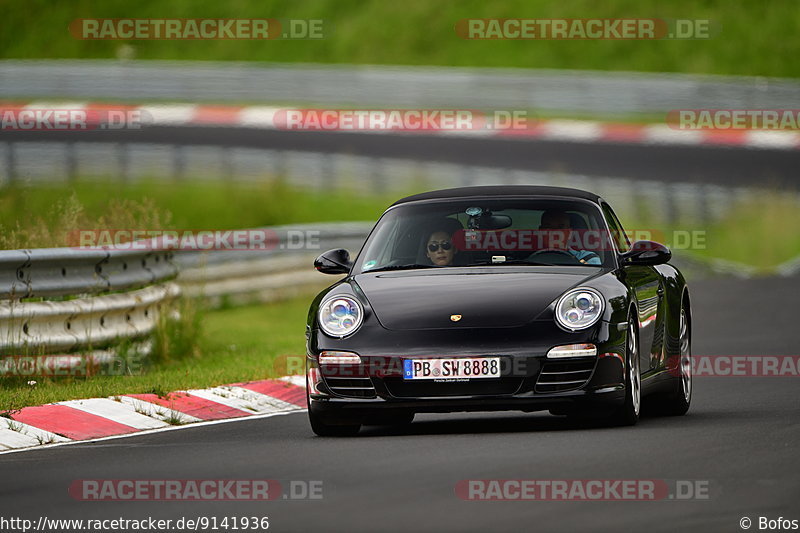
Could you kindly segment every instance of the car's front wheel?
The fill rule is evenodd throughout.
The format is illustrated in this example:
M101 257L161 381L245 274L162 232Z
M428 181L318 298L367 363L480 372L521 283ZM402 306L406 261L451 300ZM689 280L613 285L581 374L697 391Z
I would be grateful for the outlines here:
M629 317L626 343L625 386L625 398L624 402L613 415L613 422L617 425L634 425L638 422L640 414L642 394L641 393L641 377L638 344L638 332L636 326L635 314Z
M659 413L669 416L681 416L688 412L691 402L693 385L691 363L691 329L687 306L685 303L681 309L679 319L679 331L677 360L675 369L678 374L674 391L655 399L655 407Z

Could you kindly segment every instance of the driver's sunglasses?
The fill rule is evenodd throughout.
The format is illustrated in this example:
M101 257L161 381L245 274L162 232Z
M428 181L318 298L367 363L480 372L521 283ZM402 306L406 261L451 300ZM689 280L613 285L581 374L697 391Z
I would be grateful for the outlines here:
M431 252L435 252L439 249L440 245L442 249L446 251L451 250L452 246L451 242L447 241L443 241L440 243L432 243L428 244L428 250Z

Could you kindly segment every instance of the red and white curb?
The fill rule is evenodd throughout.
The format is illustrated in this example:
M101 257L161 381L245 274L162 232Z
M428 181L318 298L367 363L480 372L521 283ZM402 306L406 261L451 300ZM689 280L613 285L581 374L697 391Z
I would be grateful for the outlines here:
M283 414L306 409L305 376L290 376L275 380L254 381L210 388L174 392L162 397L154 394L134 394L60 402L39 406L25 407L6 418L0 418L0 453L50 444L59 444L133 434L155 430L176 429L197 423Z
M630 144L686 146L690 145L738 147L760 149L800 149L800 132L792 131L757 130L681 130L673 128L666 124L637 124L573 120L550 119L546 120L537 120L534 126L523 129L506 129L446 130L421 129L417 131L383 130L328 130L339 133L376 133L413 134L513 139L534 139L590 143L601 142ZM99 114L110 111L138 111L144 123L161 126L203 126L236 127L277 130L282 128L276 124L275 118L279 111L289 109L266 106L221 106L186 104L152 105L130 105L78 102L35 102L26 104L16 103L0 104L3 110L43 109L66 110L82 110Z

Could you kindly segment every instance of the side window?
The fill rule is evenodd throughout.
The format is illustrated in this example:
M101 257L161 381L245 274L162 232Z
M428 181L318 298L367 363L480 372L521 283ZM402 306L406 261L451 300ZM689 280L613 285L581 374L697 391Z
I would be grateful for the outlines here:
M630 246L627 236L615 214L608 204L602 203L602 209L613 238L621 253L629 250Z

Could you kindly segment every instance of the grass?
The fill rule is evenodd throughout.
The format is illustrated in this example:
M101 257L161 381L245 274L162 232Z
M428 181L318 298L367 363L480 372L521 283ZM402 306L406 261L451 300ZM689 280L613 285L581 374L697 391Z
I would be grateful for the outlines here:
M0 35L0 50L5 58L118 58L292 62L427 65L618 70L796 77L800 76L800 40L795 33L800 17L795 0L732 3L721 0L674 0L668 3L653 0L609 0L601 3L583 0L569 2L516 0L497 1L465 0L408 0L401 2L342 0L271 1L245 0L177 0L168 3L147 0L132 4L126 0L110 0L100 3L89 0L61 3L44 0L4 0L4 30ZM462 40L453 29L458 20L466 18L615 18L710 19L720 32L710 39L641 41L625 40ZM70 21L81 18L198 18L204 17L324 19L326 38L318 40L77 40L67 30Z
M17 432L21 432L23 428L22 424L13 420L9 419L6 420L7 429Z
M82 229L206 229L221 230L298 223L349 220L375 220L383 210L402 194L375 196L354 195L348 190L320 191L293 188L276 181L256 183L226 182L183 182L143 181L123 184L116 180L87 181L40 186L15 185L0 189L0 249L68 246L71 232Z
M164 421L170 425L176 426L181 425L185 423L183 419L174 411L170 411L169 415L164 418Z
M145 374L121 376L94 376L90 378L68 377L56 379L37 377L35 386L29 386L25 383L29 378L0 378L0 413L12 411L22 407L72 399L95 397L109 397L137 393L152 393L162 396L169 392L183 389L202 388L224 384L282 376L301 365L305 353L304 324L312 294L278 303L256 305L221 311L209 311L202 314L203 340L189 353L175 353L168 359L159 359ZM287 356L301 356L290 360L287 366ZM175 418L170 424L179 424L181 419Z
M697 257L708 259L724 259L753 266L762 273L768 273L770 269L800 255L800 206L796 195L788 195L775 191L752 192L746 201L741 200L728 207L729 214L706 227L706 248L687 251Z

